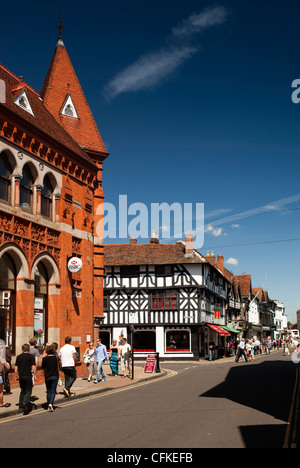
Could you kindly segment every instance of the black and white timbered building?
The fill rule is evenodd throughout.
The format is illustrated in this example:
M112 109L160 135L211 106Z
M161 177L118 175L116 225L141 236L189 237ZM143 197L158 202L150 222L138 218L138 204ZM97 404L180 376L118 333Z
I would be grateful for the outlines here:
M149 244L139 244L135 239L131 239L129 244L120 244L104 245L104 263L106 270L104 289L104 318L98 318L99 331L103 341L109 347L113 339L119 340L124 335L130 342L131 336L130 330L134 327L133 342L136 357L142 358L150 352L159 352L162 359L179 358L197 359L207 354L208 341L214 341L217 345L224 346L224 336L230 334L220 327L226 324L227 287L228 281L217 268L212 265L197 251L193 249L192 237L187 235L185 241L181 240L173 244L160 244L157 237L152 237Z

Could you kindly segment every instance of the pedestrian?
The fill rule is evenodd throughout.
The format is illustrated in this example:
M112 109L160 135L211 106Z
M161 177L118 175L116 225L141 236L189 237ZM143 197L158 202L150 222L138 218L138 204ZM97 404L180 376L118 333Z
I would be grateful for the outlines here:
M245 348L246 344L244 339L242 338L238 346L238 351L236 359L236 362L239 362L240 357L243 357L247 363L247 357L245 353Z
M117 340L113 340L113 342L110 351L110 365L112 373L112 376L118 375L119 374L118 365L120 357L120 349L118 345L117 344Z
M31 409L30 400L34 381L36 378L36 367L35 358L30 352L30 345L26 343L22 347L22 354L18 355L16 359L15 366L15 377L16 381L19 381L20 388L21 390L19 400L19 409L24 409L24 414L28 414Z
M0 408L4 407L8 407L12 405L9 403L4 403L3 399L4 381L2 376L4 373L6 368L7 372L10 368L10 364L7 362L6 357L6 353L5 344L1 339L0 348Z
M290 356L289 348L288 343L287 341L284 341L283 346L283 356L287 355Z
M54 410L53 406L56 394L57 387L59 378L59 359L56 354L55 347L52 345L47 346L45 351L46 355L42 360L42 367L44 371L45 382L47 391L47 403L49 412L53 412Z
M83 360L87 367L88 375L88 381L89 383L92 379L94 370L95 358L95 354L96 350L93 344L93 342L88 343L88 347L85 352L83 358Z
M36 349L37 341L35 338L33 338L29 340L30 348L30 349L29 353L33 355L35 358L35 362L36 368L38 368L39 358L40 354L37 348Z
M127 339L123 337L122 340L122 344L120 347L120 355L121 369L123 373L123 377L130 376L130 371L131 351L131 346L127 343ZM128 376L127 373L127 369L128 371Z
M70 391L72 386L77 378L76 368L77 356L76 349L71 343L72 339L68 335L65 339L65 345L61 348L59 352L59 356L61 360L61 367L65 377L65 386L63 390L65 397L67 398L76 395Z
M254 344L252 340L250 340L248 344L249 354L250 361L251 360L255 360L255 353Z
M268 355L272 354L271 353L272 344L270 338L268 341L267 339L266 346L266 354Z
M100 381L100 376L101 374L102 378L101 382L106 382L106 377L103 369L103 365L105 361L109 359L106 346L102 344L102 340L100 338L96 340L96 352L95 350L96 355L97 369L97 376L95 380L94 381L95 384L98 384Z
M216 348L215 343L212 339L209 343L208 347L209 355L209 361L214 361L215 359L215 350Z
M5 359L9 367L5 366L4 367L2 373L2 377L4 386L4 390L6 395L12 395L11 388L9 377L9 373L12 367L11 364L11 359L12 361L11 355L11 351L7 346L5 349Z

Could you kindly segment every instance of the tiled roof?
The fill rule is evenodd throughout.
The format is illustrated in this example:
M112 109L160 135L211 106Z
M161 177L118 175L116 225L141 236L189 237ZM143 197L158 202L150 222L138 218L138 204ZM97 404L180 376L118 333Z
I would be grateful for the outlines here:
M108 244L104 246L104 266L144 265L182 264L195 263L206 263L205 258L195 250L193 257L185 257L185 245L183 241L179 241L173 244Z
M93 116L82 89L66 49L62 41L59 41L57 45L41 92L41 96L47 109L80 146L87 150L99 152L108 154L101 137ZM61 111L64 103L70 94L79 118L77 118L61 115Z
M6 97L4 102L0 104L0 112L1 110L1 106L8 109L23 119L25 119L30 125L61 144L81 157L88 160L91 164L90 158L87 155L64 129L59 124L48 111L43 104L37 91L36 91L22 80L7 69L7 68L0 64L0 79L5 82ZM31 114L13 102L23 90L25 90L28 99L34 115Z
M240 287L241 295L250 298L252 293L251 279L251 275L249 274L245 274L247 275L234 275L233 280L235 285Z
M261 303L263 296L263 289L261 288L253 288L252 291L254 296L258 295L257 296L258 299Z

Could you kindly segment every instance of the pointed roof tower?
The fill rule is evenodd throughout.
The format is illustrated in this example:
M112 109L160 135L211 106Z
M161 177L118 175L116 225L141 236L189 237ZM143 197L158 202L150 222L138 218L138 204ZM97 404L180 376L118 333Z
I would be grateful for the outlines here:
M106 158L108 154L83 91L76 74L62 39L63 26L60 17L60 22L58 27L59 37L41 93L41 97L46 108L77 143L92 159L101 160Z

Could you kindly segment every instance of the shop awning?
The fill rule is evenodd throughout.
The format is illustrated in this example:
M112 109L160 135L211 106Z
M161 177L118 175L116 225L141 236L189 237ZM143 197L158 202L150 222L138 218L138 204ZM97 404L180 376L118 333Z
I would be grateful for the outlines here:
M241 333L242 330L237 329L226 326L221 327L223 328L231 333L235 333L237 334Z
M231 336L231 334L226 330L220 326L211 324L205 324L221 336Z

